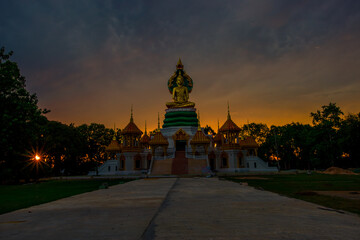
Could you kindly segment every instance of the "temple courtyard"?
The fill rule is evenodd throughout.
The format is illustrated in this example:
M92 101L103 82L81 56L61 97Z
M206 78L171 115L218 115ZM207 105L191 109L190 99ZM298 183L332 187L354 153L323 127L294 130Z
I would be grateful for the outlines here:
M348 239L359 239L360 233L360 217L355 214L344 212L332 211L318 205L260 190L233 182L214 178L148 178L134 181L91 192L78 195L48 203L0 215L0 238L9 240L16 239L101 239Z

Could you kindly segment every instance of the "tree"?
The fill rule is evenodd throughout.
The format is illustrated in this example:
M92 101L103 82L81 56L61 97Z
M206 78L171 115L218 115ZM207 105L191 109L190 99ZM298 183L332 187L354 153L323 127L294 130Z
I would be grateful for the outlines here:
M204 133L208 135L210 134L215 135L215 131L209 126L207 124L204 128Z
M312 121L315 126L321 125L325 125L330 127L333 128L338 128L340 125L342 118L343 113L340 108L341 107L336 106L336 103L331 103L330 101L329 105L325 105L321 107L322 111L318 110L314 113L313 112L310 114L313 119Z
M339 145L341 149L342 156L338 160L337 164L342 167L360 167L360 153L359 149L360 143L360 113L356 114L348 114L342 122L339 131Z
M290 133L288 126L276 126L272 125L270 129L269 133L266 138L266 139L259 149L259 155L266 160L278 159L280 168L281 169L289 169L293 168L294 157L294 153L293 141L290 136L289 131Z
M25 155L27 149L31 149L39 137L36 130L48 120L42 115L48 112L48 110L41 110L37 105L38 102L36 94L30 94L25 88L25 78L20 74L20 70L15 62L9 61L13 52L5 53L5 47L0 48L0 132L0 174L2 179L19 178L26 162L27 158Z
M61 175L86 174L89 169L82 169L82 157L85 157L87 144L86 140L80 133L72 124L68 126L59 122L54 121L50 121L42 128L42 134L41 143L43 151L43 155L47 157L47 164L51 167L53 175Z
M312 135L312 128L309 124L304 125L299 123L292 123L282 126L272 126L264 142L259 149L259 155L263 158L269 160L276 159L281 161L278 162L281 169L308 169L312 168L311 162L311 158L309 154L312 150L314 143Z
M86 147L87 145L86 153L86 157L82 160L89 163L89 167L95 167L101 163L106 160L105 149L106 146L109 145L114 135L114 130L106 128L103 124L92 123L89 125L85 125L87 124L80 125L77 129L82 136L83 136L86 141Z
M338 142L338 131L341 125L342 117L343 113L338 106L334 103L329 103L329 105L322 106L322 110L317 110L317 112L309 114L313 117L314 131L315 129L314 137L316 140L313 153L315 157L313 159L318 161L317 165L319 165L325 168L334 165L337 160L341 155L341 153Z
M264 141L265 143L266 138L269 133L269 129L266 124L260 123L251 123L249 124L244 124L242 128L241 129L240 135L245 136L250 136L254 137L257 143L261 145Z

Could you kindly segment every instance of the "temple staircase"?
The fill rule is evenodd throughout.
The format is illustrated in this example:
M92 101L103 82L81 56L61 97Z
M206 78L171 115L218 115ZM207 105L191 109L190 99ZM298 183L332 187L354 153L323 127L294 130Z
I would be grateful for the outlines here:
M185 151L176 151L175 154L175 158L173 159L172 166L172 174L177 175L181 175L188 174L188 160L185 156Z

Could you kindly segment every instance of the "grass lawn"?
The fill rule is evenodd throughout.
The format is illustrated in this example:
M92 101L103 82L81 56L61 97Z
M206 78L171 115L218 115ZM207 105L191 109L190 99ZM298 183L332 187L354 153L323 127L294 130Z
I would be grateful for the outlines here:
M132 180L116 179L91 179L87 180L51 180L37 183L22 185L0 185L0 214L7 213L19 209L52 201L63 198L90 191L96 190L102 187L106 184L110 186L127 182Z
M273 192L283 195L315 203L329 208L348 211L359 214L360 216L360 200L348 199L340 197L326 196L318 194L313 191L360 191L360 175L331 175L314 173L310 175L304 174L282 175L271 175L255 176L267 179L240 179L235 177L227 177L226 179L237 182L246 182L251 186ZM248 177L253 178L254 176Z

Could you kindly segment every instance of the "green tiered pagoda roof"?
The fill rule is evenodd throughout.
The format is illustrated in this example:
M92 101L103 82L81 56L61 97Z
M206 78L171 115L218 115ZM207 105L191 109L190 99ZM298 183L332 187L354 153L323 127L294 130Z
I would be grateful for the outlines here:
M178 108L177 111L169 111L165 114L164 125L163 123L163 128L169 127L180 126L191 126L196 127L198 126L198 122L197 115L195 111L195 109L189 108L183 108L185 109Z

